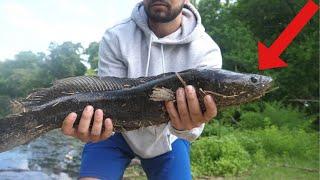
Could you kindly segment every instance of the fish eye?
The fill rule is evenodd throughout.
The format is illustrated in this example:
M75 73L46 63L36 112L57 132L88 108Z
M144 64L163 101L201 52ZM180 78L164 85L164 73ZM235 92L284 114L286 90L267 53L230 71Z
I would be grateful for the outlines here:
M250 79L252 83L257 83L258 79L255 77L251 77Z

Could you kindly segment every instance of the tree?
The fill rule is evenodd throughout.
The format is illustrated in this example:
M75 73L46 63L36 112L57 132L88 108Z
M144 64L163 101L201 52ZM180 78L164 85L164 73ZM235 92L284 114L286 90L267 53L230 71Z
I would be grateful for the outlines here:
M74 44L70 42L66 42L61 45L53 44L50 45L50 54L48 57L43 53L38 53L36 54L30 51L24 51L19 53L11 60L7 60L3 62L0 62L0 117L9 113L10 100L26 96L35 89L48 87L53 80L71 76L76 76L83 75L86 70L85 66L81 62L82 48L80 44Z
M24 51L26 52L21 52L17 54L13 60L8 60L0 64L0 95L4 95L9 96L13 98L24 96L28 93L34 88L40 87L44 85L43 80L47 77L41 75L42 71L40 67L44 64L43 58L43 54L35 54L30 51Z
M199 10L201 14L204 25L208 33L217 43L220 47L222 53L223 59L223 68L235 71L248 72L257 72L257 68L256 61L257 57L256 52L257 50L256 45L256 41L253 34L245 23L234 17L231 13L232 8L230 7L233 5L227 6L222 6L219 1L215 0L202 0L199 4Z
M98 68L99 54L98 56L99 48L99 43L97 42L92 42L92 44L91 42L89 46L85 51L85 55L86 53L89 57L88 56L88 61L90 64L90 66L92 70L96 70Z
M86 68L81 61L84 61L81 57L82 51L83 49L80 43L75 44L71 42L64 42L63 44L59 45L52 43L51 43L49 47L50 51L50 54L46 60L47 69L49 70L49 74L51 75L53 79L59 79L72 76L79 76L84 74L86 70Z

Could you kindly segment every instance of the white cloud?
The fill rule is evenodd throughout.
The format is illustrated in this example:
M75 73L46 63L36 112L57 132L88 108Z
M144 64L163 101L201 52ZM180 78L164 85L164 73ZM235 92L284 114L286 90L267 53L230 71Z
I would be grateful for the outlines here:
M39 20L36 18L35 17L32 11L31 11L27 8L17 3L11 2L8 3L3 6L4 17L5 16L8 23L19 28L31 28L38 25L39 24Z

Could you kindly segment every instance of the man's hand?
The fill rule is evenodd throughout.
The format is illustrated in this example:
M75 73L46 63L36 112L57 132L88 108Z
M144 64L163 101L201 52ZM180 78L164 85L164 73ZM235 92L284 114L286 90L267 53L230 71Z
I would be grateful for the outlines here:
M175 107L173 102L171 101L166 102L165 105L171 121L171 125L178 130L190 130L196 127L199 127L203 123L207 122L217 115L217 110L216 105L213 99L209 94L204 97L204 103L207 110L203 113L202 113L197 96L195 90L193 86L188 85L185 89L180 87L176 92L177 110Z
M81 140L84 142L88 142L90 141L95 142L100 141L106 139L111 136L113 129L113 125L111 119L107 118L104 122L104 125L105 129L102 133L103 119L103 112L101 109L97 109L94 113L94 108L91 106L87 106L84 110L83 112L77 129L73 127L75 121L77 117L77 113L71 113L67 116L63 122L62 129L63 134L70 136L72 136ZM90 121L91 123L92 116L94 116L94 120L93 125L91 131L89 131Z

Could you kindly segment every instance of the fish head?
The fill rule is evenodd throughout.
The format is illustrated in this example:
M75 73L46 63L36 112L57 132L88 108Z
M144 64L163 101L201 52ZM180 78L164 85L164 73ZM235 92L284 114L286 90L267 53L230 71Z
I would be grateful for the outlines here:
M240 104L254 100L259 98L263 96L272 86L272 81L273 81L271 77L255 74L251 74L234 72L226 70L218 69L204 69L198 71L199 75L198 83L199 87L203 89L206 92L213 95L215 99L221 100L226 106Z

